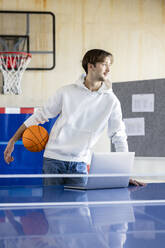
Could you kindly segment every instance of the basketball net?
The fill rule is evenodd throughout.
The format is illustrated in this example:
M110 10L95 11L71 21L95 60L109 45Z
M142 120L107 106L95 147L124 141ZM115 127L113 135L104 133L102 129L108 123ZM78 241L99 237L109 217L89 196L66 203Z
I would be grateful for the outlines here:
M27 67L31 59L31 54L22 52L0 52L0 70L2 71L4 84L3 87L3 93L6 94L15 94L13 95L21 94L21 81L23 74Z

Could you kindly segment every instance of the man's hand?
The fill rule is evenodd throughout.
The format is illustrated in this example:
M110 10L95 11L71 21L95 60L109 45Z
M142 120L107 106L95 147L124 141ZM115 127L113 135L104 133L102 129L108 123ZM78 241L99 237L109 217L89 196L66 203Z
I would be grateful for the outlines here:
M130 179L129 181L129 185L140 186L145 186L146 184L142 182L140 182L136 180Z
M21 138L23 133L26 129L26 127L24 123L18 128L18 129L14 135L10 140L8 143L8 144L4 152L4 159L7 164L8 164L14 160L14 159L11 155L14 149L14 146L15 142Z
M4 152L4 159L7 164L8 164L14 160L14 159L11 155L14 149L14 144L16 143L12 140L11 139L8 143L8 144Z

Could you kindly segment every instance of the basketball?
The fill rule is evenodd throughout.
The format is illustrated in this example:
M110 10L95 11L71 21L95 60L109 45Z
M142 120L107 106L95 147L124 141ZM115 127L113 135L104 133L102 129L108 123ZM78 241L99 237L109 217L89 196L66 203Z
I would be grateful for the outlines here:
M28 127L24 132L22 138L23 144L26 149L32 152L38 152L42 151L45 147L49 137L47 130L44 127L36 125L35 125Z

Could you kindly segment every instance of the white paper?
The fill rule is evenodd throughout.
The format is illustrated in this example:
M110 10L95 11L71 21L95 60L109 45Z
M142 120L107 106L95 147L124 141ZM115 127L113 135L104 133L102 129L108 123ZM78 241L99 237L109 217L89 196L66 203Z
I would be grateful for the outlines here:
M144 118L128 118L123 120L125 124L126 130L127 137L128 136L144 136L145 134L145 122Z
M136 95L132 95L132 112L154 112L154 94L134 94Z

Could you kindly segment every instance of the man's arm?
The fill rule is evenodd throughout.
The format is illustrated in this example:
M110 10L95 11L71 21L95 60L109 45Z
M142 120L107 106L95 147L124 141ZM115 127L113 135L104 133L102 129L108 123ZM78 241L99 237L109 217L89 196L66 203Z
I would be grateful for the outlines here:
M44 123L49 121L50 118L54 118L61 112L62 108L62 99L61 94L62 96L62 89L59 89L54 96L50 97L44 106L40 108L24 122L25 126L28 127L33 125L44 124Z
M11 139L10 139L6 148L4 152L4 158L5 162L9 164L9 163L13 161L14 159L11 155L14 149L14 145L16 141L20 139L22 137L23 133L24 132L26 128L25 124L22 124L18 129Z
M113 109L108 122L108 135L112 142L115 146L115 151L118 152L127 152L128 150L127 136L125 131L125 127L124 123L122 119L122 113L120 103L118 99L116 99L116 101L114 104Z
M117 101L114 106L114 108L108 123L108 134L111 139L112 139L112 143L114 143L116 152L128 152L128 148L127 137L125 130L125 126L122 119L122 113L120 103L117 99ZM140 186L145 186L146 184L142 182L140 182L136 180L130 179L129 181L129 185Z
M57 116L61 111L62 100L61 102L61 100L62 90L58 90L54 96L49 98L47 102L43 107L39 109L24 122L24 124L22 124L13 136L9 141L7 146L4 152L4 158L6 162L8 164L14 160L14 159L11 155L14 149L14 146L15 142L21 138L26 128L32 125L38 125L38 124L47 122L49 118L53 118Z

